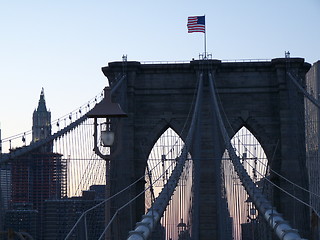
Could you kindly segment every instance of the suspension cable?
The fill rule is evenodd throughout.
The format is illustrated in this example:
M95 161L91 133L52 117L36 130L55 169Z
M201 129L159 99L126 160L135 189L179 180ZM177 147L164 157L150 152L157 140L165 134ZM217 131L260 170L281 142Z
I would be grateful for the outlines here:
M319 198L320 198L320 195L313 192L293 182L284 176L274 170L268 165L266 164L258 158L250 151L240 139L238 139L239 141L242 145L244 149L248 152L254 157L256 157L258 162L262 165L269 168L270 171L278 176L282 179L286 181L296 187L306 192ZM261 176L265 175L256 170L259 174ZM245 161L253 168L255 168L254 167L250 165L246 159ZM278 189L282 188L279 186L277 186ZM262 178L267 179L265 176ZM275 185L275 183L272 184ZM233 128L232 130L234 131Z
M119 208L116 211L113 216L110 220L109 222L100 236L101 237L97 240L103 239L102 238L112 223L115 219L115 218L121 210L128 206L128 205L134 201L148 190L153 186L153 184L161 179L162 175L160 175L155 181L151 183L149 187L145 188L144 190L139 193L134 197L124 204ZM145 178L146 174L139 178L139 180ZM174 163L171 163L171 164L167 169L171 168ZM135 181L135 183L139 181ZM115 197L114 195L113 197ZM111 199L110 197L109 199Z
M74 230L83 217L89 212L95 209L105 203L111 200L117 196L124 192L132 187L140 181L145 178L145 175L142 176L132 183L118 192L106 199L92 207L83 212L77 221L74 225L73 227L69 232L65 238L65 240L67 240L71 235Z
M286 181L296 187L308 193L317 197L318 198L320 198L320 195L313 192L293 182L287 178L275 171L271 168L269 167L269 169L270 171ZM262 165L266 167L268 166L268 165L263 162L258 158L257 157L257 161ZM257 171L261 177L262 176L264 175L258 171ZM264 177L262 178L266 179L268 178ZM252 168L254 167L249 164ZM244 160L247 161L247 160L248 159ZM244 147L247 149L245 146Z
M214 88L213 78L210 72L209 77L210 91L213 101L213 107L218 119L218 123L220 128L223 139L230 157L236 171L240 179L248 194L251 198L255 205L263 215L267 221L269 225L273 228L277 236L282 240L297 240L302 239L298 232L293 229L272 206L268 200L264 196L261 191L261 189L257 188L248 174L241 163L239 158L236 154L234 149L231 144L227 131L225 127L220 113L216 96Z
M3 156L0 160L0 164L8 162L8 161L21 156L38 148L45 145L62 136L76 127L87 119L87 116L84 115L77 120L53 135L51 135L46 138L33 143L28 146L25 147L17 150L9 154Z
M8 161L23 155L36 149L46 144L47 144L69 132L78 126L87 119L87 115L83 115L75 121L71 123L67 126L55 133L45 139L32 143L28 146L5 155L1 155L0 162L0 164L8 162ZM126 74L122 74L116 85L111 89L111 94L113 94L119 87L122 83L126 77ZM4 140L9 141L18 137L24 136L27 133L31 133L31 131L30 131L15 135L12 137L6 138L2 140L3 144ZM55 121L52 124L55 122L59 122L59 119ZM71 118L72 113L68 116ZM97 96L93 99L97 100ZM80 113L82 107L80 107ZM77 112L77 110L73 112Z
M316 106L319 108L320 108L320 104L318 100L316 99L308 92L301 86L295 78L296 77L293 77L292 73L288 71L287 74L298 89L303 93L306 98Z
M67 240L71 235L74 230L84 216L89 212L95 209L105 203L111 200L115 197L119 195L132 187L146 177L147 174L145 174L139 178L135 181L129 185L113 195L92 207L83 212L65 238L65 240ZM159 181L162 176L161 174L157 179L150 184L150 187L147 188L143 191L139 193L139 196L147 190L158 181ZM174 163L172 161L171 165L169 165L167 169L171 168ZM157 165L153 167L150 171L151 171L158 166L159 162ZM128 201L125 205L129 203ZM109 220L112 221L113 221L113 219ZM131 203L131 200L130 201ZM122 210L122 207L121 208Z
M320 218L320 216L314 208L310 205L299 198L290 193L276 184L274 183L270 180L263 175L265 174L263 174L256 170L256 171L261 177L272 185L274 186L291 197L299 202L313 210L318 217ZM245 160L250 167L253 168L255 167L253 166L246 160Z
M182 135L185 129L186 129L187 123L191 116L192 110L192 106L193 106L195 101L196 101L197 96L197 92L194 92L193 99L192 97L191 108L190 106L188 114L181 131L179 135L180 139ZM174 144L173 144L171 149L167 152L166 157L178 143L179 139L177 139ZM197 83L199 86L199 80L200 82L199 78Z
M200 101L202 94L202 89L203 81L202 79L203 75L202 73L198 76L200 77L197 93L197 97L191 123L185 143L181 154L178 158L176 165L169 179L156 200L153 205L151 209L148 210L147 214L142 216L142 221L137 223L134 231L131 231L128 240L143 240L148 238L148 237L154 229L164 212L177 185L186 161L187 155L192 141L200 107Z
M306 192L319 198L320 198L320 195L313 192L293 182L287 178L271 168L269 165L267 165L264 163L258 158L256 159L260 162L259 163L269 168L270 171L278 176L282 179L286 181L296 187ZM290 72L287 72L288 76L291 78L294 83L298 88L313 104L319 108L320 108L320 103L310 94L303 88L302 87L292 75ZM253 156L255 155L242 143L240 139L239 140L244 148ZM235 135L235 132L227 118L226 118L229 126L232 130ZM221 102L219 96L216 97L219 99L220 103ZM225 116L225 113L222 108L222 110ZM278 185L277 188L280 188Z

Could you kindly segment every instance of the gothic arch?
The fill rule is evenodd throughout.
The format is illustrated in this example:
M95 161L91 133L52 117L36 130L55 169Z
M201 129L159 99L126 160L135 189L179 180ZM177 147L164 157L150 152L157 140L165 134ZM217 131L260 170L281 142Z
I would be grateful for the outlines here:
M143 138L144 140L145 152L149 154L151 151L153 147L162 134L168 129L171 128L178 136L182 138L183 141L185 141L184 137L179 134L181 128L178 123L174 120L173 120L169 122L165 120L161 119L158 124L154 125L152 129L149 133L146 133L146 136Z
M266 155L271 164L271 162L276 150L277 150L277 142L273 143L274 141L271 136L269 136L268 132L262 124L259 124L258 120L257 120L253 117L248 117L244 121L242 117L238 117L235 121L231 123L231 125L233 130L229 131L230 140L242 127L246 127L255 138L257 139Z

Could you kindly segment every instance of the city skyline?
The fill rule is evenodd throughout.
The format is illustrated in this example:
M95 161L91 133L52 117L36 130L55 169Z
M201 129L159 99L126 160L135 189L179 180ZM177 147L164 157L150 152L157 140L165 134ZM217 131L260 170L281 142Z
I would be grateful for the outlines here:
M249 0L240 2L234 0L222 3L209 1L194 2L190 1L164 1L155 3L144 1L113 3L94 1L89 3L82 1L43 3L37 1L0 3L0 26L4 37L0 38L1 64L0 77L2 85L0 97L2 113L0 119L2 138L11 136L32 129L32 113L37 105L40 93L43 86L48 108L52 113L52 121L76 109L101 92L107 81L100 69L113 61L121 61L123 54L127 55L129 61L189 61L193 58L197 59L203 51L203 33L187 34L187 17L197 15L206 15L207 50L214 59L268 59L284 57L284 51L290 51L292 57L303 57L311 64L320 59L317 49L320 34L316 27L319 21L320 1L312 0L304 2L294 0L260 2Z

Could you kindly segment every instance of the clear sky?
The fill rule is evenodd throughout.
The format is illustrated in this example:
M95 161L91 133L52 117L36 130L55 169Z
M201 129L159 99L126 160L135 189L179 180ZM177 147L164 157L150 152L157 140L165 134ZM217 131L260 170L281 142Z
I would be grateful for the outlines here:
M205 0L166 0L160 1L144 0L124 0L120 1L98 0L58 0L52 1L30 0L0 0L0 82L0 120L3 138L32 129L32 114L37 105L42 87L44 87L47 106L52 112L52 121L79 107L100 92L107 83L107 79L102 75L101 68L112 61L120 61L123 54L128 55L128 61L187 61L197 57L204 50L202 33L187 34L187 16L206 15L207 43L207 50L217 59L270 59L284 56L284 52L289 50L292 57L304 57L308 63L312 63L320 59L320 33L319 29L320 17L320 0Z

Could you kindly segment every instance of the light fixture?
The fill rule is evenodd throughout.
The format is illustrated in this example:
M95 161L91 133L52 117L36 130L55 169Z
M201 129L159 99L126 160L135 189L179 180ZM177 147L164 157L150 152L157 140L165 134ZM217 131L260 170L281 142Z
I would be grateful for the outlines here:
M114 141L114 133L115 132L111 131L111 124L110 119L107 119L107 121L101 124L100 136L101 142L101 146L106 147L111 147L113 145Z
M110 147L113 143L115 138L114 132L111 131L112 127L114 129L115 121L111 120L128 116L121 108L120 105L116 103L112 103L111 98L111 90L108 86L104 90L104 97L101 102L97 103L93 109L87 113L87 118L94 118L94 152L100 157L106 161L106 198L109 199L111 190L110 171L110 154L103 154L100 150L98 143L98 119L100 119L99 122L104 122L100 124L100 146L106 147ZM110 220L110 201L106 201L105 216L106 223ZM110 240L111 238L110 228L106 233L106 239ZM100 120L104 118L106 120Z
M101 102L98 103L92 110L87 113L87 118L94 118L94 150L97 155L106 160L109 158L109 155L101 153L98 142L98 119L105 119L105 121L100 124L100 146L107 147L111 147L114 141L115 137L114 132L111 131L112 123L112 119L121 118L128 115L123 111L118 103L112 103L111 99L111 95L110 88L107 86L104 90L104 97Z

